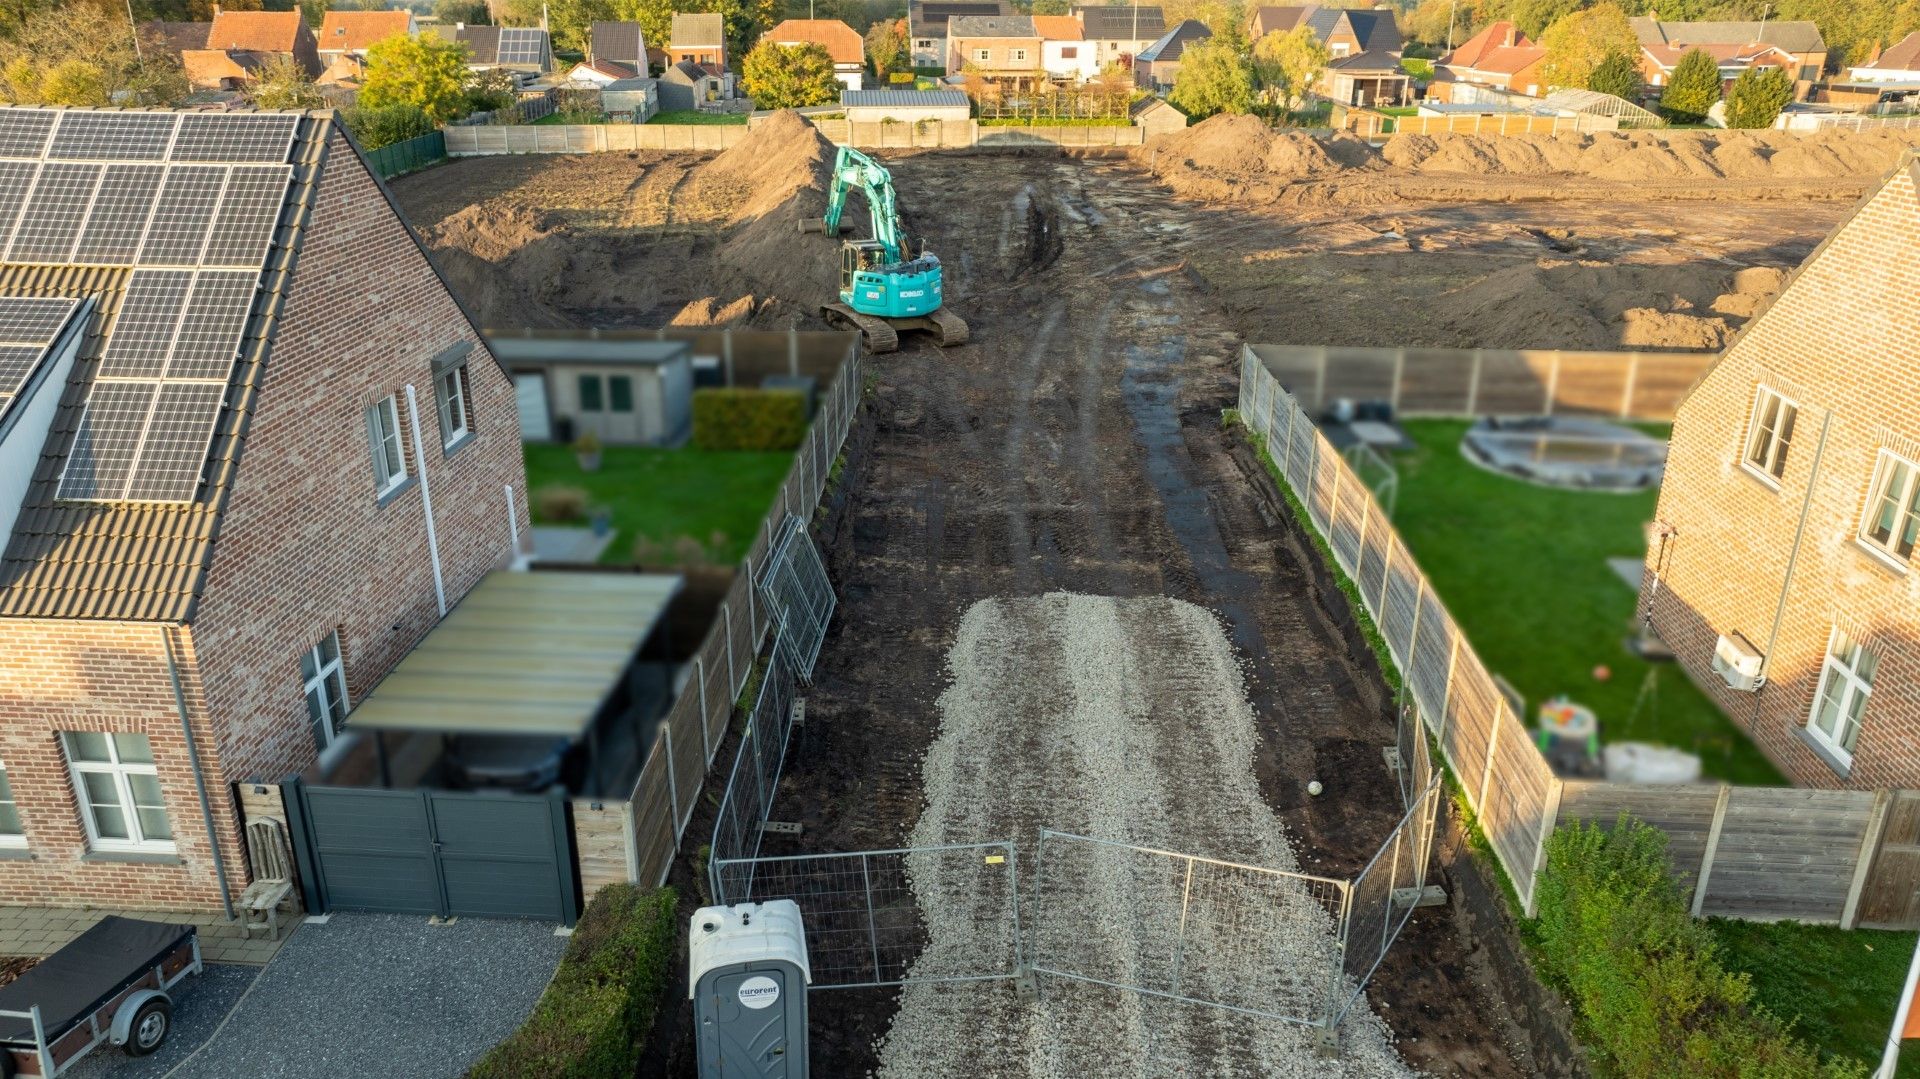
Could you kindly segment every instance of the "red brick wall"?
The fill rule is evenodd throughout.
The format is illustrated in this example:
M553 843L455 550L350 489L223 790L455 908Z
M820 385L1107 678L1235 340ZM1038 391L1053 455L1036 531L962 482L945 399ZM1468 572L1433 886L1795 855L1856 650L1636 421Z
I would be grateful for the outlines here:
M1879 449L1888 448L1920 461L1920 261L1912 256L1920 235L1920 196L1911 165L1899 170L1808 262L1777 301L1742 335L1678 410L1657 519L1674 530L1652 607L1654 626L1676 651L1683 666L1797 784L1826 787L1920 787L1920 566L1902 573L1870 554L1855 540ZM1802 740L1830 631L1838 622L1876 651L1880 662L1849 775L1842 777ZM1740 466L1756 386L1763 382L1797 399L1800 411L1786 470L1776 490ZM1767 655L1767 685L1753 694L1730 691L1709 666L1717 634L1739 632ZM1790 582L1787 571L1805 506L1806 526ZM1649 550L1649 568L1658 563L1658 539ZM1768 649L1777 610L1779 634Z

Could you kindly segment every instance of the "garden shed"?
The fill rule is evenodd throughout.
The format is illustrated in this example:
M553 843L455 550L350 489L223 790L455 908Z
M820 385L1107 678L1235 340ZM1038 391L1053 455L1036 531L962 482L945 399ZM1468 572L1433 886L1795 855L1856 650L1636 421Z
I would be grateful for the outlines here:
M965 93L953 90L924 91L888 89L884 90L846 90L841 93L841 104L849 121L856 123L943 121L966 121L971 115L969 99Z
M645 123L659 112L658 80L652 78L637 77L614 80L600 89L601 109L612 120L633 123Z
M513 376L518 398L522 439L529 441L569 441L590 432L606 444L670 446L684 441L691 429L692 346L682 341L625 338L599 339L548 332L537 336L501 336L492 338L488 346Z

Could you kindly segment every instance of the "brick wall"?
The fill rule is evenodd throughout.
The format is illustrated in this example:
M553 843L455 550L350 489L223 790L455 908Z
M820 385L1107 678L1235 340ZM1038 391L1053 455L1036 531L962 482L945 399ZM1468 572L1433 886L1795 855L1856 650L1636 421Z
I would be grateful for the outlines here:
M955 39L951 42L947 71L958 74L970 65L987 74L1039 72L1042 66L1042 40L1036 37L1028 39L989 38ZM989 54L985 60L977 59L975 52L983 49ZM1016 51L1023 55L1015 59Z
M1920 324L1920 261L1912 258L1920 233L1919 164L1901 167L1811 259L1770 309L1754 322L1679 408L1657 518L1673 530L1661 567L1659 539L1650 543L1648 566L1662 571L1657 592L1649 585L1653 623L1688 672L1797 784L1861 789L1920 786L1920 569L1900 570L1868 552L1856 539L1878 452L1885 447L1920 462L1920 357L1914 345ZM1849 771L1832 766L1809 746L1804 733L1830 632L1837 623L1874 650L1880 661ZM1799 414L1785 472L1776 486L1762 481L1741 465L1755 389L1763 382L1798 400ZM1741 633L1767 656L1767 684L1756 694L1729 690L1709 666L1717 634ZM1788 579L1797 534L1800 554Z

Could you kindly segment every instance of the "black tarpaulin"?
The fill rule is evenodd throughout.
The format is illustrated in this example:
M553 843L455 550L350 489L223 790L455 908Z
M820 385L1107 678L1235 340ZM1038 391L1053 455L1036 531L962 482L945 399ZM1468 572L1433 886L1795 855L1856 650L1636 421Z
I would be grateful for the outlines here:
M108 916L8 985L0 988L0 1011L26 1012L36 1005L41 1009L45 1033L50 1042L137 980L196 931L193 927ZM32 1024L28 1020L0 1016L0 1043L32 1044Z

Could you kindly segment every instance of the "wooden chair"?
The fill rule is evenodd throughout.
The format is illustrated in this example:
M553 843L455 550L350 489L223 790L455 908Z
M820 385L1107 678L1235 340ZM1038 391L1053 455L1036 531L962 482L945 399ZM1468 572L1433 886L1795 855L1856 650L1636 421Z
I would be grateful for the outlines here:
M254 928L266 929L274 941L278 939L280 924L280 906L291 897L293 884L290 856L284 827L277 819L261 818L248 823L246 833L251 881L241 897L245 933L250 937Z

